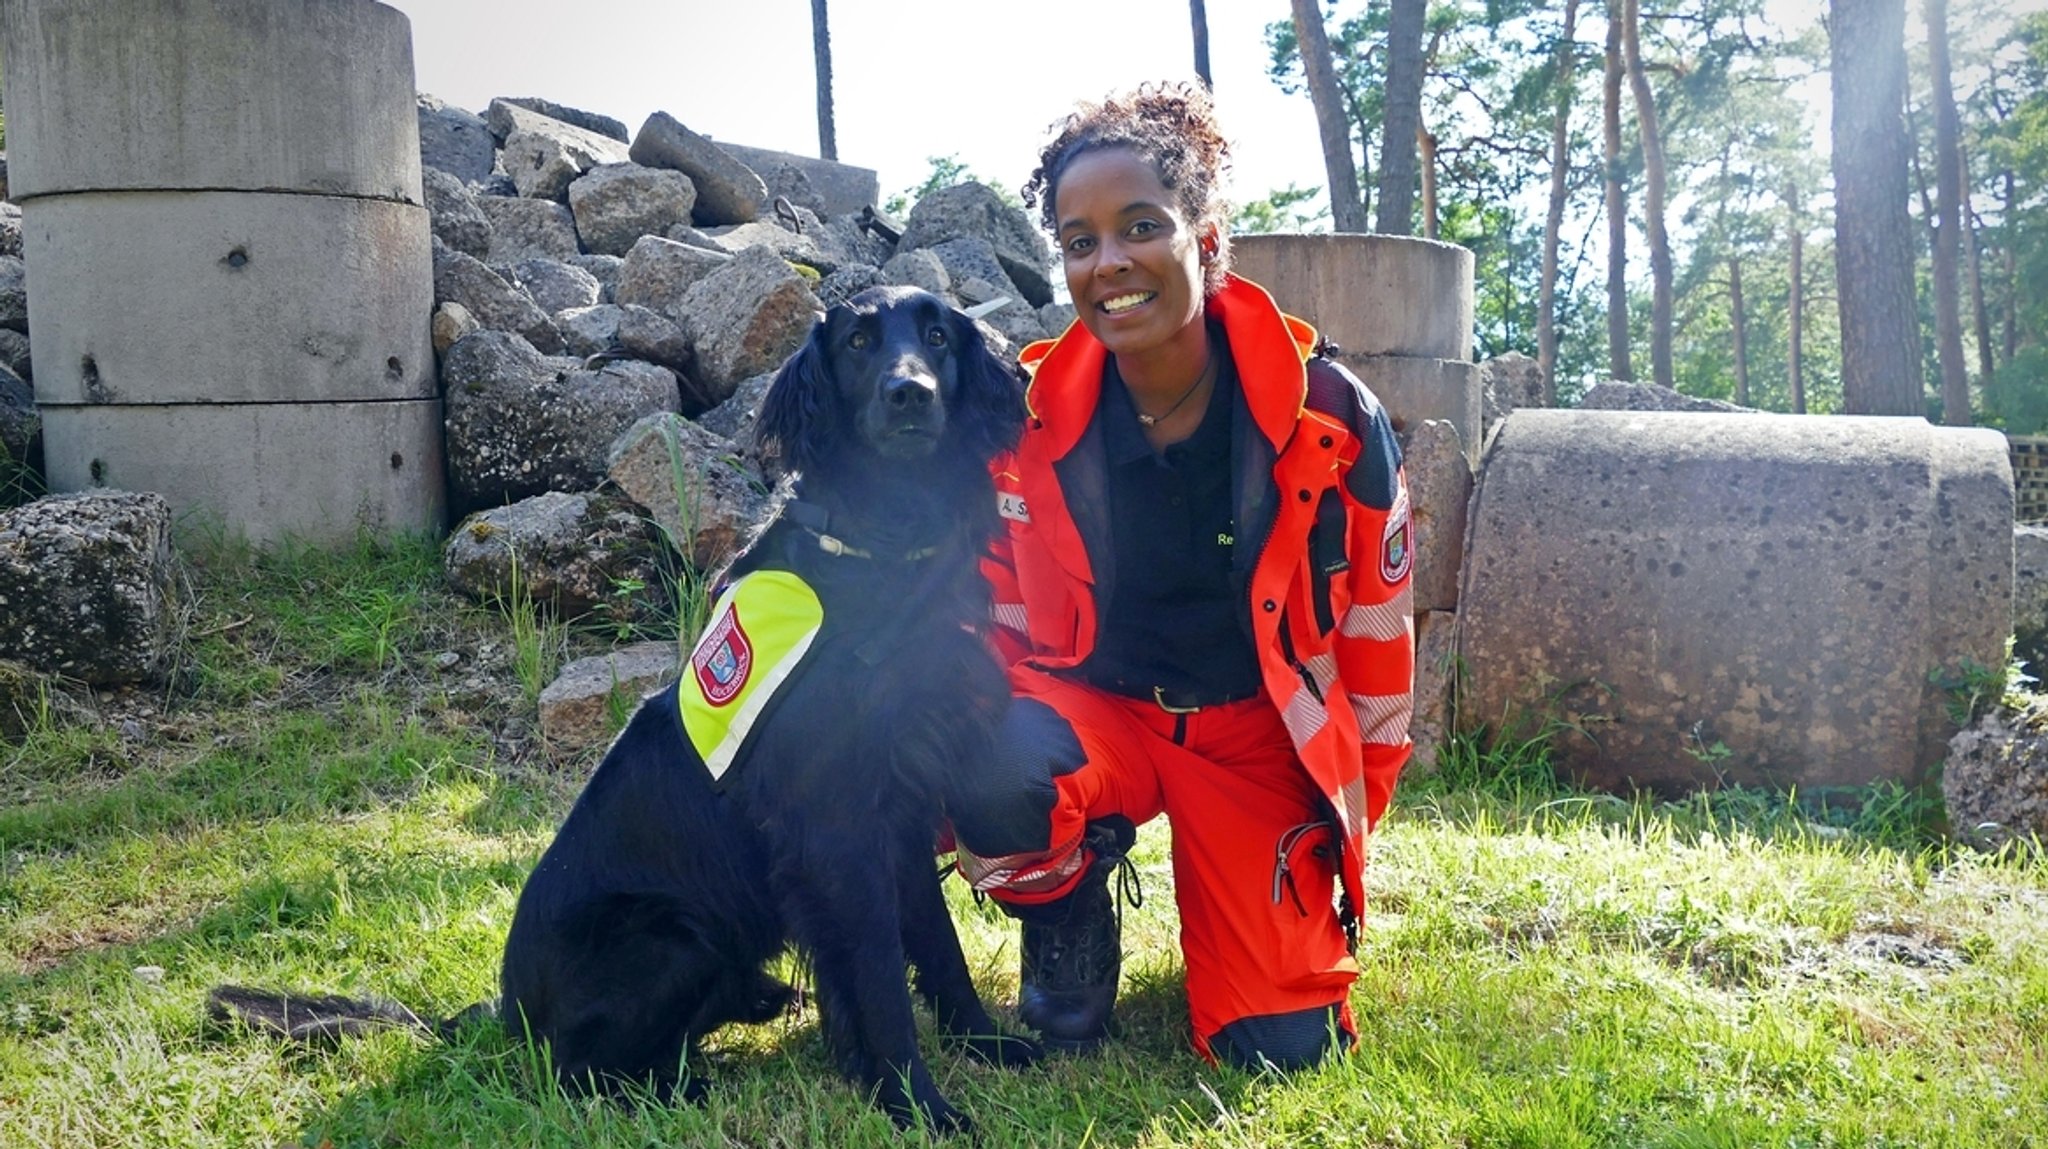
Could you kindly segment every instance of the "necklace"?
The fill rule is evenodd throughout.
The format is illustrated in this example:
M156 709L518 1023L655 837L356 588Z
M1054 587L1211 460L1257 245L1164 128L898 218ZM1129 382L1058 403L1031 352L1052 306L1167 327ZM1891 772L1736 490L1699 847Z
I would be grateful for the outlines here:
M1170 417L1178 410L1207 382L1211 379L1218 366L1218 356L1216 348L1212 342L1204 368L1192 385L1162 413L1153 416L1138 410L1136 417L1142 426L1149 428Z

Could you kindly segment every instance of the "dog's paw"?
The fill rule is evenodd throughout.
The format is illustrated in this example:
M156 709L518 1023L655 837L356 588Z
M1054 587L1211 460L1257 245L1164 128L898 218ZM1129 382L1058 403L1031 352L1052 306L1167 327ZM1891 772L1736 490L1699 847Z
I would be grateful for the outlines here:
M986 1064L1012 1069L1019 1069L1031 1066L1043 1058L1044 1050L1037 1042L1024 1037L995 1033L970 1035L964 1039L968 1052L978 1060Z
M765 973L757 975L742 1013L736 1020L751 1024L761 1024L776 1020L788 1012L796 998L796 990L790 985Z

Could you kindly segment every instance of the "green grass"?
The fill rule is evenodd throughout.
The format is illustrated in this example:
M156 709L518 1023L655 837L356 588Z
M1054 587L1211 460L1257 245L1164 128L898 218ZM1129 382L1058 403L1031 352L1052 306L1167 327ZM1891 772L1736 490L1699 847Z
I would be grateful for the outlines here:
M535 1056L483 1023L442 1044L395 1032L310 1051L207 1025L204 992L222 982L392 996L426 1013L451 1013L493 993L498 952L521 881L573 797L587 760L549 761L531 737L531 699L517 681L515 622L448 597L430 541L343 552L200 547L191 567L186 658L169 688L97 697L100 720L67 719L57 706L0 749L0 1146L880 1146L910 1143L830 1072L812 1008L772 1025L728 1028L706 1050L720 1088L703 1108L631 1110L559 1096ZM1373 846L1372 897L1354 1001L1364 1033L1355 1057L1284 1081L1205 1068L1187 1051L1164 825L1147 827L1137 854L1150 897L1127 921L1122 1037L1103 1054L1016 1074L982 1067L926 1035L935 1075L995 1146L2012 1146L2048 1143L2048 868L2038 843L1982 855L1943 844L1925 797L1897 789L1797 796L1726 790L1671 804L1576 792L1553 780L1539 738L1508 746L1454 743L1436 776L1409 778ZM1015 999L1015 927L952 885L953 908L979 985L1002 1014Z

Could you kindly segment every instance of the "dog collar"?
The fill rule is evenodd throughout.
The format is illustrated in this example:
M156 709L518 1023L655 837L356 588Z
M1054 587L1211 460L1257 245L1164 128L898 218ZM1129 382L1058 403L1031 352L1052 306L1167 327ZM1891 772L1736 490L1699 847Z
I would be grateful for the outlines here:
M829 555L874 560L879 557L873 552L853 545L827 532L829 513L817 505L793 500L784 510L788 518L816 540L820 550ZM935 545L896 555L878 556L884 559L907 562L921 561L939 553L943 547Z

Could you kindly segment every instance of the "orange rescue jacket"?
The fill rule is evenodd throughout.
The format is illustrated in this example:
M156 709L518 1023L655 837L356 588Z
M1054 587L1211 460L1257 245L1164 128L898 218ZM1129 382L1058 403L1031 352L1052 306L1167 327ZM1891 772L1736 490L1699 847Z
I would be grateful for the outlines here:
M1317 335L1307 323L1283 314L1259 286L1233 276L1206 304L1209 317L1223 325L1242 384L1232 457L1237 472L1233 563L1245 593L1240 621L1251 633L1266 690L1282 714L1305 770L1323 794L1344 843L1340 870L1347 930L1361 905L1366 838L1390 801L1397 776L1409 753L1413 642L1410 582L1414 538L1396 441L1386 411L1355 377L1329 360L1310 357ZM1060 339L1032 344L1020 355L1031 380L1026 430L1015 452L995 463L999 508L1007 528L984 565L992 586L997 644L1006 658L1054 671L1084 662L1094 647L1108 554L1107 469L1096 413L1107 351L1076 323Z

